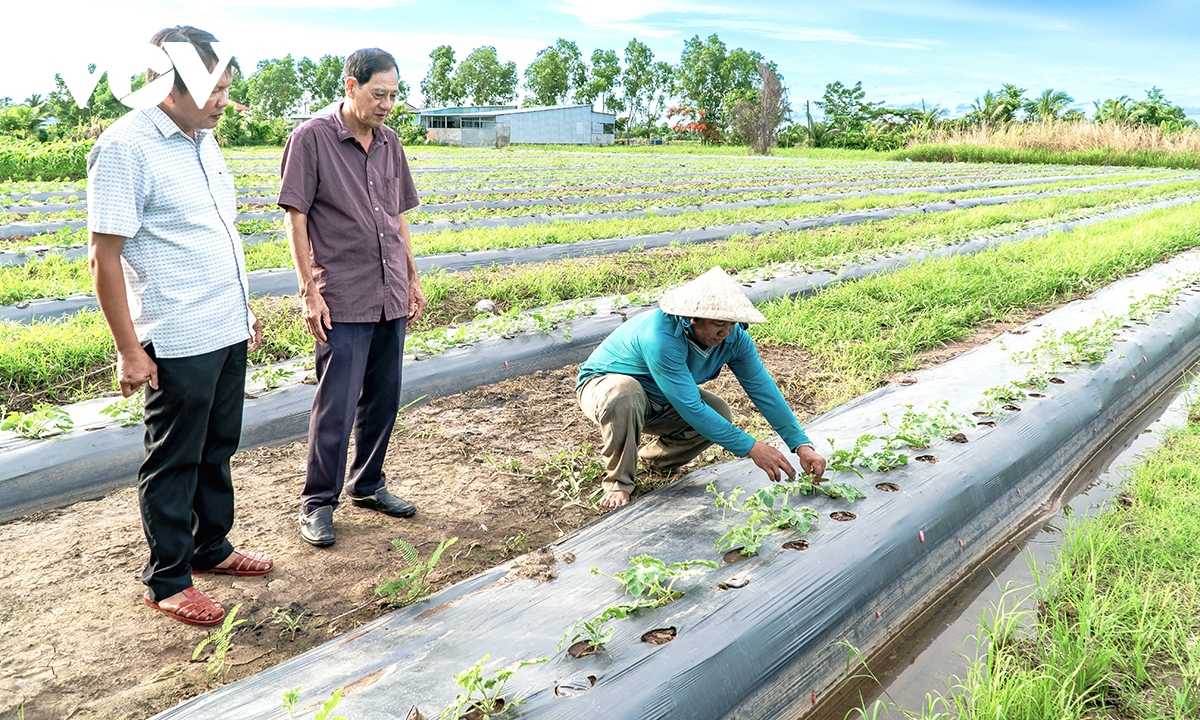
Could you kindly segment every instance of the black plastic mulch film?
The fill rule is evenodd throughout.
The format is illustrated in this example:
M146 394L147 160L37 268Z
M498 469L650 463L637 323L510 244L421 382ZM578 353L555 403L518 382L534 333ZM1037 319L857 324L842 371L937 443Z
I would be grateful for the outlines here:
M549 245L424 255L414 258L419 272L467 272L476 267L528 264L579 257L627 252L635 248L644 249L664 247L674 244L692 244L721 241L739 235L755 236L773 232L792 231L881 220L908 215L996 205L1041 197L1161 184L1167 179L1098 187L1073 188L1036 194L1022 194L963 199L918 205L855 211L800 219L759 222ZM98 306L93 295L78 295L60 299L39 299L0 307L0 320L27 323L66 315ZM269 269L249 273L250 294L256 297L296 294L298 290L294 272L287 269ZM28 260L24 254L0 252L0 266L7 262L20 264ZM67 251L66 257L86 256L86 247ZM272 235L260 234L247 239L260 240L273 239ZM1158 207L1157 202L1145 207Z
M41 440L11 439L0 444L0 523L16 519L31 513L96 498L115 489L133 484L143 456L141 427L107 427L93 431L78 430L68 435ZM447 396L500 381L580 362L622 322L622 314L600 308L596 314L570 320L570 339L538 333L521 333L510 339L489 339L423 360L405 362L401 404ZM1161 208L1194 202L1200 198L1187 197L1100 214L1083 220L1047 225L1013 234L881 258L865 264L843 266L835 273L823 271L754 282L745 290L754 302L764 302L773 298L808 295L836 284L899 269L925 259L980 252L1004 243L1015 242ZM295 383L246 401L240 449L293 442L306 436L314 387ZM651 308L633 307L622 310L626 317ZM280 281L294 273L277 273Z
M627 559L645 552L669 562L702 558L722 560L712 544L735 522L716 509L703 488L712 481L722 492L743 484L751 491L768 483L760 470L745 460L705 468L602 518L549 546L559 559L555 580L505 579L510 565L494 568L251 677L207 693L155 717L165 720L235 717L251 720L278 717L280 691L300 686L306 701L321 700L339 688L349 688L337 711L356 720L403 718L413 704L434 718L457 692L452 677L489 653L488 672L521 659L551 657L550 662L520 669L505 693L525 699L517 718L717 719L799 717L844 679L847 641L869 656L960 579L1049 510L1064 481L1126 421L1193 362L1200 351L1200 295L1189 291L1166 313L1122 331L1104 363L1058 374L1064 382L996 418L997 425L966 431L968 443L935 442L928 452L941 460L850 480L869 494L851 506L822 497L793 500L820 511L820 522L810 534L771 534L756 556L679 583L684 596L665 607L611 623L616 635L603 653L577 659L555 649L559 639L574 622L622 599L616 582L589 574L593 566L609 574L627 568ZM914 373L919 381L909 386L888 385L805 425L820 448L831 438L844 448L861 434L880 431L881 414L949 399L953 411L969 413L988 387L1024 378L1025 367L1011 363L1010 354L1036 344L1042 326L1068 331L1129 310L1130 297L1160 292L1170 279L1200 269L1200 254L1188 253L1046 315L1022 334L984 345L933 369ZM663 645L643 643L644 632L674 627L677 637ZM562 684L585 689L595 677L592 688L571 698L555 695ZM806 551L783 549L783 543L800 537L810 542ZM858 519L838 523L829 513L848 508ZM899 486L895 493L872 488L882 480ZM739 590L718 588L733 575Z

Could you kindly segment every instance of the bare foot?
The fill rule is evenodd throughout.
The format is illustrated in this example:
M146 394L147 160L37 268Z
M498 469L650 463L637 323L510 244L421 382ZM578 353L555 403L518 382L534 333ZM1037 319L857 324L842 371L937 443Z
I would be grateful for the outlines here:
M600 501L600 506L607 508L616 508L630 503L630 494L624 491L618 490L614 490L607 493Z

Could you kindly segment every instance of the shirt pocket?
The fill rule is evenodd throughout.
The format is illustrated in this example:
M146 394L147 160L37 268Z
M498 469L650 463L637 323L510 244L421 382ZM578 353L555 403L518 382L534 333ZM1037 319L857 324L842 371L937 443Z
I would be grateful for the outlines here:
M386 177L384 181L383 193L380 199L381 205L388 216L395 216L400 213L401 201L401 182L400 178L394 177Z

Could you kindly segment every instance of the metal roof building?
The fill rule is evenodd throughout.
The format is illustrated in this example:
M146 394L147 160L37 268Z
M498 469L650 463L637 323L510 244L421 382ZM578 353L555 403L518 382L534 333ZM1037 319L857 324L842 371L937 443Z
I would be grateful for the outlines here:
M422 111L419 117L432 142L472 147L499 146L510 144L549 144L612 145L614 138L615 113L596 112L590 104L519 108L512 106L451 107Z

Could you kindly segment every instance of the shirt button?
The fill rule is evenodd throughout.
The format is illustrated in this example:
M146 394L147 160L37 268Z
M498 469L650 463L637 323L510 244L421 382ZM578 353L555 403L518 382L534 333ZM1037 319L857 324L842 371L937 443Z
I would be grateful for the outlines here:
M386 260L383 260L382 263L384 265L386 265Z
M373 209L377 212L380 210L378 209L380 208L376 207Z
M369 185L372 185L373 187L373 181L369 181Z
M383 237L383 233L379 233L379 237Z

